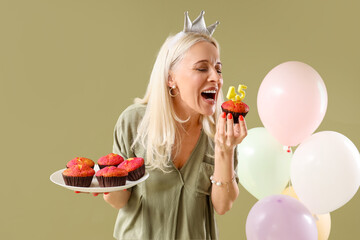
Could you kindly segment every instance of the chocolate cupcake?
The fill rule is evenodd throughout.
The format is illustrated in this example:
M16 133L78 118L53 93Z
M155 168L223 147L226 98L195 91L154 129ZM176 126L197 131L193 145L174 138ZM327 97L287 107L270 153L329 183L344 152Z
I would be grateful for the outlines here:
M234 120L234 124L240 122L238 121L241 114L244 118L245 117L249 111L249 106L242 101L243 100L245 96L245 92L242 90L248 88L244 85L239 85L238 90L238 91L241 95L242 96L236 95L235 90L235 89L232 85L229 89L226 97L230 100L225 102L221 105L221 107L223 112L232 114Z
M94 168L95 162L90 159L82 157L77 157L71 160L67 163L66 167L69 168L72 166L77 165L86 165L92 168Z
M105 168L103 167L113 166L117 167L118 165L124 161L123 157L120 156L120 155L113 153L111 153L107 155L100 158L99 158L97 162L100 169Z
M249 110L249 109L248 105L241 101L234 101L230 100L225 102L221 105L221 107L223 112L227 113L225 114L231 113L233 117L234 121L234 123L238 123L239 122L238 120L241 114L244 118L246 116Z
M139 179L144 176L145 172L144 158L136 157L134 158L130 158L121 163L118 167L119 168L125 169L128 173L128 180L133 181L135 181Z
M62 174L65 184L70 186L85 187L89 187L91 184L93 177L95 173L94 169L86 165L82 165L80 164L78 165L74 165L69 168L66 169Z
M96 173L96 177L99 183L100 187L107 187L122 186L126 184L126 180L128 175L128 173L125 169L121 169L114 166L109 166L111 167L105 167L100 170Z

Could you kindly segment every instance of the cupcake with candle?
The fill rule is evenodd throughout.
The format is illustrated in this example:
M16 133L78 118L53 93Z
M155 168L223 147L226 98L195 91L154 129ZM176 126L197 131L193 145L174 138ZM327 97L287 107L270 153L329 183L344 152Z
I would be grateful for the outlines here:
M246 116L249 111L249 106L243 102L244 96L245 98L245 93L244 89L247 89L247 86L243 85L239 85L238 90L240 94L240 96L236 94L235 89L235 87L231 86L228 91L226 98L230 100L225 102L221 105L222 111L226 113L226 114L231 113L233 117L234 121L234 123L238 123L238 122L240 115L244 117Z

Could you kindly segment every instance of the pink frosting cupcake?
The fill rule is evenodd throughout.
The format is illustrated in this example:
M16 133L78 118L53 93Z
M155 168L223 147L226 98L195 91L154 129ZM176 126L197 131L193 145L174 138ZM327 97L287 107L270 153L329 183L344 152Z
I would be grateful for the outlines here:
M117 166L124 161L123 157L120 156L120 155L113 153L111 153L98 159L97 163L98 163L100 169L101 169L108 166Z
M66 185L82 187L89 187L91 184L93 177L95 173L94 169L86 165L82 165L80 164L78 165L74 165L67 169L63 171L62 175L65 183Z
M126 170L118 168L114 166L109 166L111 167L105 167L100 170L96 172L96 177L99 183L100 187L108 187L121 186L125 185L128 174Z
M69 168L72 166L77 165L86 165L92 168L94 168L95 162L90 159L83 157L77 157L71 160L67 163L66 167Z
M135 181L139 179L144 176L145 172L144 158L136 157L134 158L130 158L122 162L118 167L119 168L125 169L129 173L128 178L128 180L133 181Z

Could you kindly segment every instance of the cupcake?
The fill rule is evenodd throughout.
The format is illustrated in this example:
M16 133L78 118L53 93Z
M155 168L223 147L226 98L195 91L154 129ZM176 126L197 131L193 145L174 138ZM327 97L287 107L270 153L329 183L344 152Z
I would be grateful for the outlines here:
M239 116L241 115L245 117L249 111L249 106L242 101L244 99L245 95L245 91L242 90L248 88L244 85L239 85L238 90L238 92L242 95L240 96L235 93L235 89L232 85L229 89L226 97L227 99L228 97L229 101L224 102L221 106L223 112L227 113L225 114L231 113L233 117L234 121L234 123L238 123Z
M98 159L97 163L98 163L100 169L105 168L103 167L113 166L117 167L118 165L124 161L123 157L120 156L120 155L112 153L109 154Z
M70 167L63 171L62 175L65 183L67 185L81 187L89 187L91 184L93 177L95 173L94 169L86 165L78 164L80 165L74 165Z
M92 168L94 168L95 162L90 159L82 157L77 157L71 160L67 163L66 167L69 168L72 166L77 165L86 165Z
M133 181L135 181L139 179L144 176L145 172L144 158L136 157L134 158L130 158L121 163L118 167L119 168L125 169L128 173L128 180Z
M125 169L121 169L114 166L108 166L110 167L105 167L100 170L96 172L96 177L99 183L100 187L108 187L121 186L125 185L128 174L128 173Z

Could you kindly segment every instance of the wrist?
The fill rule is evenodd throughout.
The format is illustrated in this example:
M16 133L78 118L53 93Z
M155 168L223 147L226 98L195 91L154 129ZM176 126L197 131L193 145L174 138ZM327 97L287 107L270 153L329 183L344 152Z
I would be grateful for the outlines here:
M231 159L233 156L233 155L235 147L230 148L226 149L225 149L215 146L215 155L218 156L223 159L226 158L230 157Z

